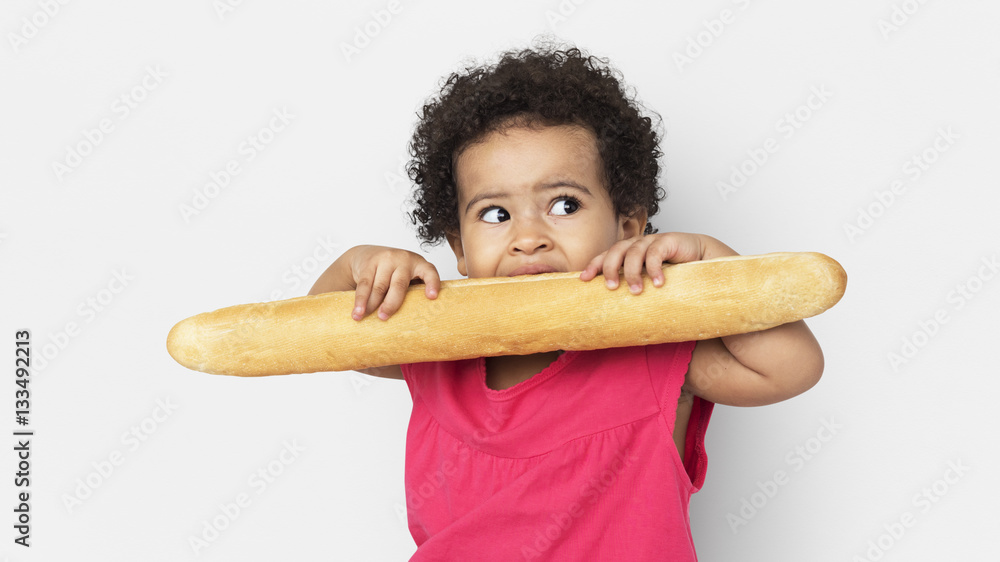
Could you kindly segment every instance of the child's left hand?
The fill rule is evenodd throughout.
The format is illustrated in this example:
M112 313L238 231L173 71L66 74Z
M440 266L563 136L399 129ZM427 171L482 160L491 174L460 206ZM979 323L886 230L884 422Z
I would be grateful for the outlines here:
M595 257L581 273L580 280L589 281L603 270L606 284L609 289L616 289L619 283L620 269L624 268L624 276L632 294L641 294L643 286L642 273L644 265L656 287L662 286L664 281L662 263L683 263L739 254L718 240L706 235L688 233L668 232L629 238L616 242L611 248Z
M737 406L757 406L775 403L795 396L814 386L822 375L824 364L822 350L803 320L799 320L764 330L697 341L685 377L683 391L713 403ZM620 276L619 269L624 266L625 279L634 294L642 293L642 272L644 264L657 288L664 284L662 264L689 262L739 254L718 240L706 235L670 232L620 240L590 262L579 277L587 282L603 271L609 289L617 288Z

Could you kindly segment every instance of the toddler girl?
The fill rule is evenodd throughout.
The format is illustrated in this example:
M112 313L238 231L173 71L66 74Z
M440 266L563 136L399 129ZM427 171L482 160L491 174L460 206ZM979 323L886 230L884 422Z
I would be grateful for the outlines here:
M790 398L815 385L823 370L822 350L801 320L764 331L710 340L579 352L569 351L380 367L362 371L370 375L406 380L413 402L406 443L405 480L409 529L418 547L412 560L497 561L526 560L697 560L687 517L690 496L701 487L707 466L703 440L713 405L761 406ZM526 275L557 271L580 271L581 284L602 276L609 290L643 291L642 272L649 272L656 290L664 283L660 266L737 254L722 242L703 234L657 233L648 222L664 193L658 186L658 135L607 63L576 50L538 49L504 53L496 65L469 68L448 78L439 95L424 106L411 145L410 177L416 183L415 208L410 216L425 243L447 242L456 256L458 271L469 278ZM357 246L344 253L320 278L309 294L338 290L356 290L355 320L376 312L383 321L398 310L411 281L422 281L427 299L435 299L441 284L436 268L416 252L375 246Z

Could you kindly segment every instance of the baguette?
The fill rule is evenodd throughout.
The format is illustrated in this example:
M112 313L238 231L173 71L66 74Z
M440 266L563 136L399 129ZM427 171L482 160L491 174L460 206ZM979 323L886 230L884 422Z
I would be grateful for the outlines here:
M425 298L423 285L410 286L400 309L385 322L372 313L359 321L351 319L355 291L341 291L271 302L233 306L187 318L174 326L166 339L169 353L178 363L191 369L214 374L253 376L353 370L406 363L465 359L484 356L521 355L557 350L586 350L707 339L762 330L816 315L836 304L846 289L846 273L838 262L820 253L781 252L754 256L735 256L664 266L665 283L657 288L644 272L644 292L633 296L624 282L616 290L608 290L601 275L587 283L578 279L580 272L560 272L504 278L481 278L443 281L436 300Z

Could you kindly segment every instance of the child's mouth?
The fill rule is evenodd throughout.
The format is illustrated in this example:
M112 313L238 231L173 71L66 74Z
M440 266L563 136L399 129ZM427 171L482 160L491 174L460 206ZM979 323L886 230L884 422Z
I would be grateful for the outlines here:
M509 277L520 275L529 275L534 274L555 272L557 271L554 267L544 264L529 264L517 268L508 274Z

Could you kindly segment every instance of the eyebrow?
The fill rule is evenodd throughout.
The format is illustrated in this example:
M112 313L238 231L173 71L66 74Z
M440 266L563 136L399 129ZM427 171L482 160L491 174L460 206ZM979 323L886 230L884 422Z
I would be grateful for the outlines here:
M537 189L550 189L558 187L570 187L581 191L589 196L593 196L590 190L584 186L572 180L566 179L561 179L540 184ZM499 191L486 191L478 194L471 199L466 207L465 214L467 214L475 204L482 200L492 198L500 198L509 196L507 192Z

